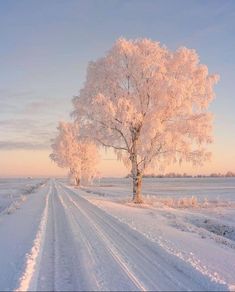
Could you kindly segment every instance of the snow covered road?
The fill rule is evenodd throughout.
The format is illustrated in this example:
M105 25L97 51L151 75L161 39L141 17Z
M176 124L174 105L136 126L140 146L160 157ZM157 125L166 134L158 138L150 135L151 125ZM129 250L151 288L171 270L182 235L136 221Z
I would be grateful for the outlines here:
M27 255L25 265L18 282L18 290L38 290L43 291L61 290L65 291L90 290L156 290L179 291L192 290L196 291L203 290L226 290L226 286L213 282L207 277L177 257L168 253L157 244L148 240L145 236L116 219L87 200L76 192L55 180L51 180L45 188L45 195L40 197L44 207L37 203L41 211L41 216L37 232L32 233L35 237L32 246ZM2 286L0 277L0 289L12 286ZM34 200L38 199L37 195Z

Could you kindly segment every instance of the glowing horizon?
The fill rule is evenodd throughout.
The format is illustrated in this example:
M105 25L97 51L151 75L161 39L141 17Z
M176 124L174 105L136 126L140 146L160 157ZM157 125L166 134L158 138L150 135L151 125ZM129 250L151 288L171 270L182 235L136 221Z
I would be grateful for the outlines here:
M51 151L49 150L16 150L0 151L0 160L4 168L0 167L0 177L30 177L28 176L37 177L50 177L54 176L59 177L67 175L68 171L67 169L59 168L55 163L50 160L49 155ZM165 171L157 170L151 172L156 174L173 172L182 174L185 173L192 175L203 174L208 175L212 173L221 173L223 174L229 171L235 172L234 163L235 155L231 158L230 153L228 153L220 159L216 158L214 152L211 161L206 162L204 166L199 166L191 167L193 165L184 163L181 165L175 164L177 165L166 166ZM102 150L102 158L98 168L102 177L123 177L129 173L128 169L124 166L122 162L117 160L114 154L112 154L109 150L107 154ZM225 160L227 162L226 167L222 165ZM9 161L9 155L11 158Z

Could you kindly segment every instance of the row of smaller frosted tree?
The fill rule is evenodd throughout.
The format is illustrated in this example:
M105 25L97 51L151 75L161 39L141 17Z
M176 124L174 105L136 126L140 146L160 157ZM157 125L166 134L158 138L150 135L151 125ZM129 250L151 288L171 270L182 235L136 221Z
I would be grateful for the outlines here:
M122 160L130 171L133 183L133 202L142 203L142 178L146 171L153 168L159 168L171 163L186 161L194 164L203 162L210 156L204 145L212 142L212 115L208 111L208 107L214 96L213 88L218 79L217 75L209 74L207 66L200 63L199 57L194 50L182 47L173 52L159 43L147 39L127 40L122 38L116 41L114 45L103 58L89 64L85 83L78 96L73 99L74 110L72 114L74 121L74 125L60 124L59 129L60 133L53 145L53 151L51 158L63 167L69 167L70 173L75 179L80 178L84 167L88 169L84 173L84 177L92 175L92 160L96 158L94 145L107 148L112 148L118 159ZM85 160L82 153L82 145L86 145L84 152L90 153ZM66 143L64 135L69 137ZM76 143L73 143L75 137Z

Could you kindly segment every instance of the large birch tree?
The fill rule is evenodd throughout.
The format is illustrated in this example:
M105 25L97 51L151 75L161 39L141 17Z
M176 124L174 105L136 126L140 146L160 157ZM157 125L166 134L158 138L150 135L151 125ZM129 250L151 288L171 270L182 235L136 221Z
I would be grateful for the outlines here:
M200 63L199 58L195 50L182 47L175 51L170 51L159 43L146 39L129 40L119 39L103 58L89 64L85 83L78 96L73 99L75 122L80 124L82 135L91 137L102 146L113 148L118 158L123 160L126 165L130 168L133 181L133 201L140 204L142 200L141 191L142 177L147 168L163 165L176 161L180 162L184 160L196 163L202 163L209 155L205 148L206 144L211 142L212 116L208 111L208 106L214 96L213 88L218 79L218 75L209 75L207 66Z

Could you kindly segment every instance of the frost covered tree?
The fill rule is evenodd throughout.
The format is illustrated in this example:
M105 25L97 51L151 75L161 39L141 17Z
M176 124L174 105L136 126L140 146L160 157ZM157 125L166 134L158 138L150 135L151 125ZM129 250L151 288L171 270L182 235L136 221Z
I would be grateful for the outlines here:
M80 168L80 163L79 148L76 137L77 133L76 126L70 123L66 122L60 122L57 128L58 133L57 137L53 140L53 144L51 146L53 150L49 157L60 167L69 169L69 176L75 180L77 186L80 184L80 175L81 177Z
M79 126L71 123L65 122L60 122L58 128L58 133L57 137L53 140L53 144L51 146L53 151L50 155L51 159L56 162L59 167L68 168L69 170L69 177L74 180L76 185L80 185L81 179L83 183L87 183L93 178L96 173L97 169L96 169L99 157L96 145L93 143L79 138Z
M215 75L209 75L207 66L200 64L198 54L193 50L182 47L173 52L156 42L146 39L129 40L119 39L103 58L89 64L86 81L78 96L73 99L75 121L79 123L82 134L92 137L99 143L105 147L112 147L119 158L123 160L126 165L130 167L133 181L133 201L140 204L142 200L141 191L142 177L147 168L164 165L172 162L191 161L195 163L202 163L209 155L205 148L205 144L211 142L212 117L207 109L214 96L213 87L219 77Z
M79 154L81 158L81 173L82 183L85 184L91 183L95 177L96 177L98 172L97 167L100 157L98 152L97 147L94 143L85 141L79 143L80 147L79 152Z

